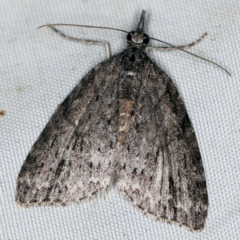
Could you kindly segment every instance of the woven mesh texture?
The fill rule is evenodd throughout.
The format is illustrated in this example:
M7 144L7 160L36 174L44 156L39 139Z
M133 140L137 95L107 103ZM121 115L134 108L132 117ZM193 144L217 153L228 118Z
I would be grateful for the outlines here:
M2 0L0 4L0 112L4 111L5 116L0 116L0 207L0 239L119 239L168 239L239 239L240 233L240 112L240 9L239 0L197 1L174 1L154 0L116 1L70 0L54 1L36 0L30 1ZM198 138L206 175L210 205L206 225L202 233L193 233L177 226L154 221L140 212L117 189L113 189L105 196L92 201L66 207L21 208L15 202L15 187L18 174L29 151L56 108L88 71L106 58L105 46L87 45L64 40L48 28L37 29L37 27L46 23L74 23L115 27L134 31L143 8L147 11L146 31L149 35L177 45L189 43L201 36L206 31L209 36L189 51L217 62L230 71L232 77L213 65L179 51L150 51L149 55L171 78L176 85L184 101ZM112 31L62 27L63 32L76 37L97 40L106 40L111 43L112 54L121 52L126 44L126 34ZM160 43L151 41L151 45L160 45Z

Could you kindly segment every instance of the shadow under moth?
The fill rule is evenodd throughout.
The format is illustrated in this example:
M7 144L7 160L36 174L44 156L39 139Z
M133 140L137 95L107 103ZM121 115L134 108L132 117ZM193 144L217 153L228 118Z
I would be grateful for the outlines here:
M144 26L145 11L143 11L136 31L128 32L120 29L106 28L127 33L128 45L122 53L113 56L96 66L86 75L57 109L33 146L22 167L17 180L16 195L16 202L22 206L66 205L72 202L78 203L85 199L89 199L117 184L120 190L145 214L153 215L155 219L170 223L176 223L191 230L198 231L202 230L206 221L208 205L208 195L203 165L198 145L194 131L186 110L177 90L170 78L146 55L148 49L147 44L151 38L143 32ZM171 49L177 48L182 50L194 44L179 47L169 44ZM47 25L61 35L67 36L52 26L57 24ZM90 27L85 25L79 25L83 27ZM67 37L71 40L76 38Z

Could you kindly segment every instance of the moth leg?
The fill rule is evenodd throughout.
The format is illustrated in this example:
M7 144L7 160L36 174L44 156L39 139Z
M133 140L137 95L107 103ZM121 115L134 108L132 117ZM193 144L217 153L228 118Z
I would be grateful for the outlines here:
M201 41L206 37L207 33L204 33L201 37L192 43L185 45L176 47L179 49L181 49L185 50L197 44ZM150 47L146 47L146 52L150 49L164 50L166 51L175 49L177 48L171 47L164 47L148 46Z
M52 26L49 26L49 28L50 28L60 36L68 40L74 41L83 42L90 45L91 44L104 44L106 48L107 56L109 59L111 55L110 48L110 44L108 42L102 41L98 41L83 39L81 39L69 36L65 34L59 30Z

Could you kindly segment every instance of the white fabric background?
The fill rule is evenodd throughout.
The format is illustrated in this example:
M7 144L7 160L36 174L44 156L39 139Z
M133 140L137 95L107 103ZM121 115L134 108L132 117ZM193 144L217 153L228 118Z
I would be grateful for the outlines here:
M240 239L240 91L240 4L238 0L198 1L153 0L117 1L105 0L97 1L89 0L53 1L37 0L27 1L1 0L0 5L0 110L5 110L5 115L0 117L0 182L1 186L0 201L1 208L0 231L0 239L151 239ZM182 96L196 132L203 160L206 175L210 205L205 229L200 233L193 233L177 226L154 221L137 210L117 189L113 189L105 196L90 202L62 207L21 208L14 202L16 178L30 149L56 108L88 71L107 57L104 46L76 43L64 40L47 28L37 30L38 26L47 23L74 23L115 27L130 30L135 30L142 8L147 11L146 32L151 36L179 45L191 42L207 31L208 35L205 40L193 47L190 51L217 62L230 71L232 77L213 65L179 51L164 52L156 51L149 52L150 57L172 78ZM124 33L111 31L75 28L61 28L64 32L76 37L110 41L112 54L121 52L126 44L126 37ZM156 42L151 42L152 45L161 45Z

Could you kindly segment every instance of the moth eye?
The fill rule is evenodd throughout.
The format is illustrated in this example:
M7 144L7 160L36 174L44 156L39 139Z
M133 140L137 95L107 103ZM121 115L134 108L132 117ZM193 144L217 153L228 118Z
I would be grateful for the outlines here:
M149 42L149 36L147 34L143 34L143 42L144 44L148 44Z
M129 33L128 32L127 39L129 41L133 40L132 39L132 35L133 36L135 32L133 31Z

